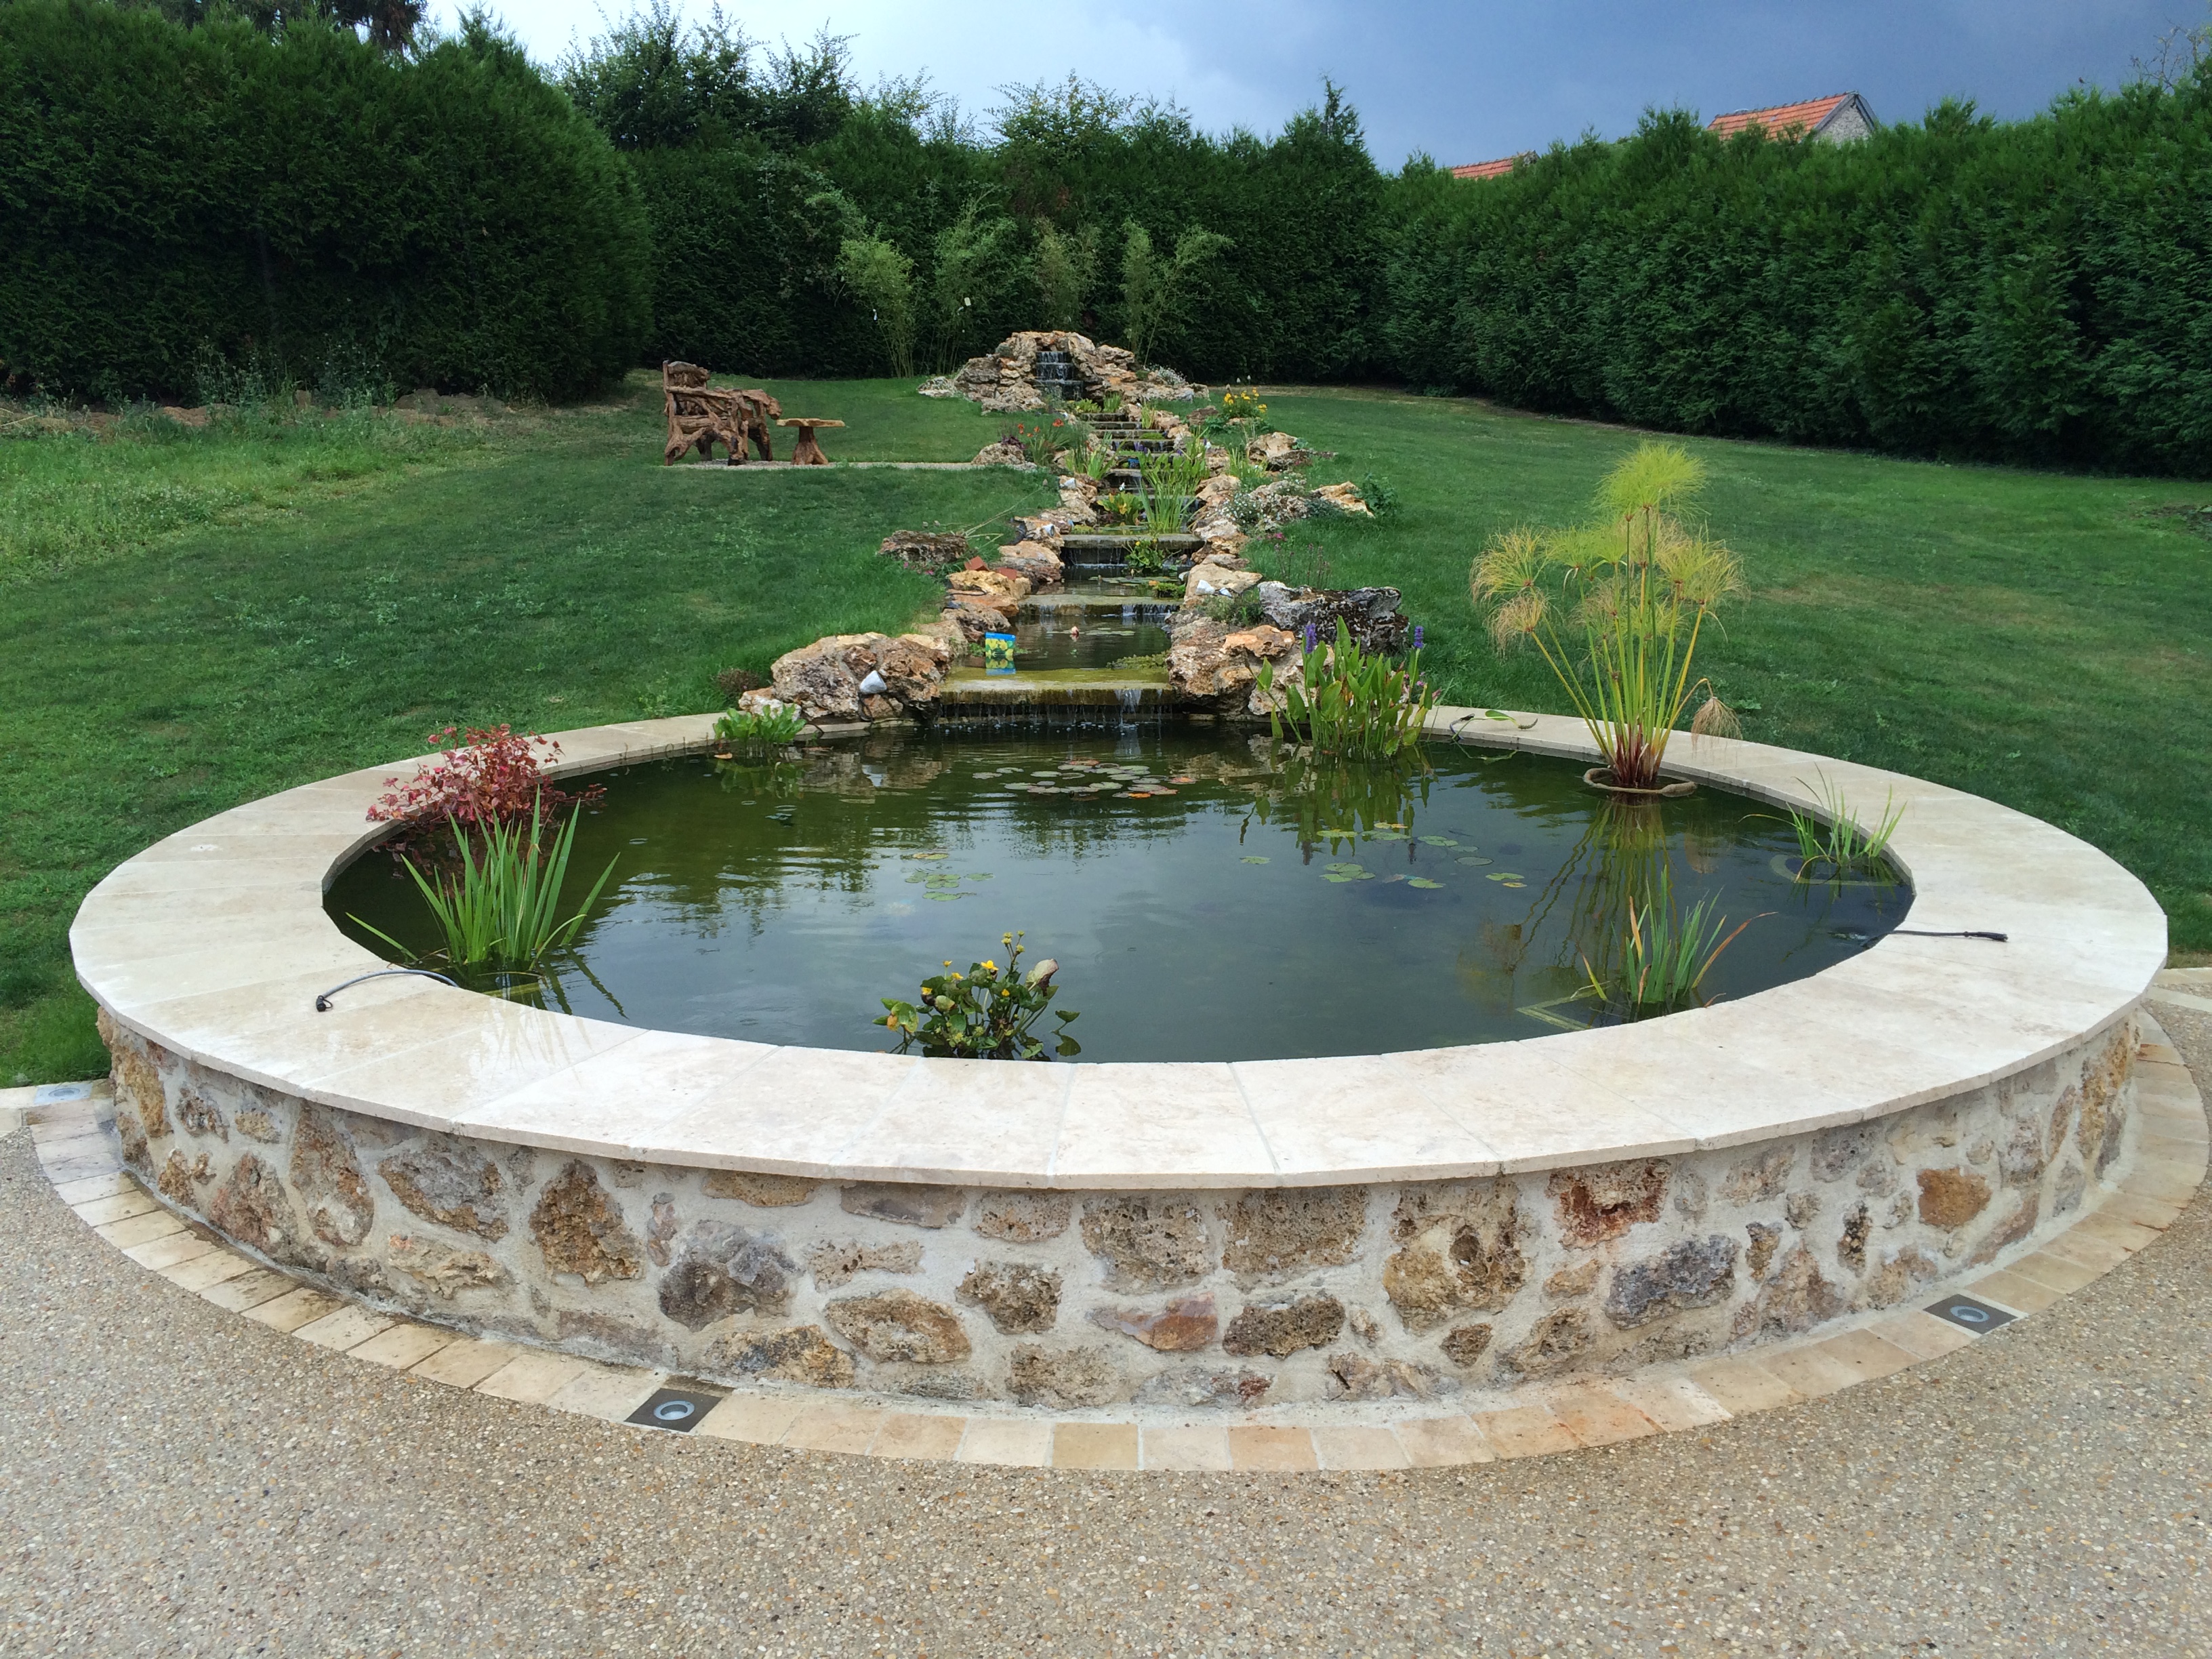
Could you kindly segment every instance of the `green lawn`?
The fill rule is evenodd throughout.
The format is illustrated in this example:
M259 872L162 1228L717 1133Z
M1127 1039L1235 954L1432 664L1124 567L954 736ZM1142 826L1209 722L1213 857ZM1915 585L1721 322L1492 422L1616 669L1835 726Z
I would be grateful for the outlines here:
M715 672L753 667L823 632L897 626L932 602L934 585L876 557L875 543L894 527L968 527L1049 501L1046 481L1024 475L872 470L736 474L660 468L658 386L638 376L620 399L446 426L365 415L239 421L203 433L126 421L100 440L69 434L0 441L0 707L9 785L0 814L0 1083L85 1076L103 1068L87 1001L68 979L64 930L80 895L119 860L176 827L269 791L412 750L432 728L455 720L550 729L714 705ZM1704 443L1712 527L1744 556L1750 588L1705 661L1753 736L1925 775L2002 799L2084 835L2142 874L2171 913L2177 950L2212 951L2212 787L2201 764L2212 542L2162 509L2212 501L2205 484L2058 477L1740 444ZM1332 585L1393 582L1429 632L1429 660L1447 699L1556 709L1562 700L1536 660L1494 657L1466 600L1466 566L1492 530L1519 521L1566 522L1634 434L1443 401L1352 392L1271 397L1272 419L1342 458L1316 468L1317 482L1377 471L1397 489L1401 510L1382 524L1333 523L1291 539L1326 555ZM772 385L787 411L847 419L823 443L836 459L965 459L1006 422L889 382Z

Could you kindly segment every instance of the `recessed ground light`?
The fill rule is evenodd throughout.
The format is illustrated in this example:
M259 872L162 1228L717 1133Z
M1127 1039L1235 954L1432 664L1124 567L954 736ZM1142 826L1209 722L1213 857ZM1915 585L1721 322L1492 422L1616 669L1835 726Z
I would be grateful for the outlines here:
M625 1419L628 1424L689 1433L723 1397L708 1393L664 1388L657 1390Z
M1976 1334L1982 1334L2012 1322L2016 1316L1966 1295L1954 1295L1929 1305L1925 1311Z

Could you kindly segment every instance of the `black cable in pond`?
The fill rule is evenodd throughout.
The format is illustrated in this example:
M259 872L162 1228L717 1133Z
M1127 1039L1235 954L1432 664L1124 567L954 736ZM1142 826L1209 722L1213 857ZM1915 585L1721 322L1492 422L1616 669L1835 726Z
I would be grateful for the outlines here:
M454 988L461 988L447 975L428 970L402 968L389 968L359 975L315 996L313 1006L317 1012L331 1012L331 999L340 992L368 980L382 976L410 975L429 977Z
M1982 930L1954 930L1947 931L1896 928L1890 930L1893 935L1903 934L1919 937L1978 939L1996 942L2008 942L2008 935L2002 932Z

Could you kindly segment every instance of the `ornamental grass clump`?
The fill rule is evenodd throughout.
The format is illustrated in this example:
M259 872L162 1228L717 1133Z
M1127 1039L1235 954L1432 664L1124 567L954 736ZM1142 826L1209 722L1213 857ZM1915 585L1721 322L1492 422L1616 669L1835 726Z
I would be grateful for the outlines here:
M1382 653L1364 651L1353 641L1344 618L1338 618L1335 642L1320 649L1316 629L1307 626L1302 679L1285 684L1278 703L1272 663L1261 662L1255 678L1258 689L1269 705L1273 735L1346 760L1372 761L1394 758L1411 750L1419 742L1437 699L1419 674L1419 641L1401 663Z
M1827 879L1838 880L1858 872L1887 880L1893 876L1885 854L1905 811L1895 804L1893 789L1886 799L1884 809L1871 830L1857 822L1843 792L1823 776L1819 791L1820 807L1817 814L1790 806L1787 813L1801 853L1796 880L1809 881L1816 866L1826 866Z
M432 955L464 976L535 975L546 956L568 945L613 872L611 859L576 911L563 920L560 901L578 819L572 814L544 848L541 805L534 807L527 826L491 822L472 833L451 821L460 865L457 872L426 872L411 858L403 864L430 908L446 943ZM354 921L391 945L410 962L425 960L356 916Z
M1470 589L1476 605L1487 610L1493 640L1501 652L1532 641L1559 678L1599 748L1610 787L1648 790L1659 787L1668 742L1693 694L1705 694L1689 729L1700 735L1739 735L1736 717L1692 670L1702 629L1723 600L1739 588L1741 571L1734 554L1679 517L1705 481L1704 465L1676 444L1644 443L1607 476L1596 498L1603 520L1564 532L1513 530L1495 537L1470 570Z
M1643 903L1630 898L1619 965L1612 973L1601 972L1583 957L1586 982L1582 994L1622 1019L1632 1019L1705 1004L1701 986L1718 958L1749 925L1748 919L1724 934L1728 919L1717 912L1714 896L1701 896L1685 915L1675 913L1669 881L1662 872Z
M946 972L921 981L920 1003L883 998L886 1013L878 1023L901 1033L900 1053L918 1042L924 1055L995 1060L1042 1060L1047 1057L1042 1040L1030 1034L1060 988L1052 982L1059 964L1048 957L1024 973L1019 969L1023 933L1003 934L1002 945L1010 954L1003 969L994 958L976 962L963 974L945 961ZM1054 1010L1054 1017L1062 1024L1054 1051L1063 1057L1079 1053L1079 1047L1064 1028L1079 1016L1074 1011Z
M1209 475L1203 448L1194 444L1187 451L1145 455L1139 458L1143 522L1154 535L1170 534L1181 531L1189 502Z

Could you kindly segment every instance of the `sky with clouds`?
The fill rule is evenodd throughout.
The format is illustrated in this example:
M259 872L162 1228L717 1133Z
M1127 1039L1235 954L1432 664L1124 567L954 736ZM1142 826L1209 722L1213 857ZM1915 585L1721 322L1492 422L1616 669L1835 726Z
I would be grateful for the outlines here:
M1986 112L2011 118L2031 114L2071 85L2117 86L2168 28L2212 20L2207 0L1212 0L1212 3L1068 4L1060 0L725 0L725 15L757 39L799 40L823 26L848 37L863 80L926 72L933 86L977 113L999 102L998 88L1078 74L1126 92L1174 98L1210 131L1240 125L1268 133L1317 97L1325 75L1344 87L1361 115L1376 161L1390 167L1418 150L1446 163L1491 159L1592 131L1606 137L1629 131L1645 106L1684 105L1705 115L1846 90L1859 91L1884 121L1911 119L1945 95L1972 99ZM550 61L629 9L626 0L490 0L492 9L540 60ZM449 25L453 0L439 0L433 15Z

